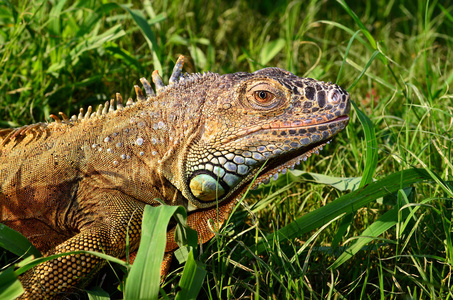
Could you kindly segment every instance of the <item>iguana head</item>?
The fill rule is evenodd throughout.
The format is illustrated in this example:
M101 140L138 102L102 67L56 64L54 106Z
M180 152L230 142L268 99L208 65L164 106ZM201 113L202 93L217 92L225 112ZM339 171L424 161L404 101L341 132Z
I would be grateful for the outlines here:
M206 92L201 117L196 131L182 158L180 181L180 188L185 198L189 200L189 210L215 206L217 202L230 200L238 195L253 182L254 186L292 167L319 150L347 125L349 120L350 103L349 94L336 84L326 83L308 78L300 78L289 72L278 68L266 68L253 73L239 73L217 76L215 81Z

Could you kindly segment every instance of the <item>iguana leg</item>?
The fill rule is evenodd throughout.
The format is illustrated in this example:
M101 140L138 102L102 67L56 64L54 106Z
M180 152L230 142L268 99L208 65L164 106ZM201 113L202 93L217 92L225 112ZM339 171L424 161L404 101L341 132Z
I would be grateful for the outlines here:
M94 223L88 226L75 236L56 247L52 252L46 255L64 253L69 251L86 250L102 252L113 256L120 257L125 255L125 246L126 232L129 225L129 236L133 251L138 245L140 237L140 227L144 204L140 203L117 191L111 191L98 194L98 198L103 200L95 199L91 203L99 203L101 208L91 209L91 211L101 211L105 212L101 218L97 217L103 221ZM58 298L59 294L74 291L75 287L81 287L106 263L101 259L92 255L82 254L63 256L39 265L25 274L21 279L26 291L19 299L51 299ZM219 228L229 215L234 204L234 200L215 208L194 212L188 216L188 225L198 232L200 244L206 242L216 234L209 229L208 220L213 220ZM168 271L174 249L178 247L174 240L174 229L167 234L167 242L166 253L161 268L161 275L165 276Z
M165 277L169 270L172 260L172 258L174 251L169 251L171 252L165 252L164 255L163 261L161 265L161 280L163 281ZM134 262L137 255L137 251L133 251L135 252L130 253L128 259L129 263L132 265ZM122 260L126 261L126 259L124 257Z
M198 241L200 244L205 243L215 236L215 234L211 229L208 223L212 220L214 225L218 228L222 228L221 227L230 214L236 202L233 200L222 204L217 207L193 212L188 215L187 220L187 225L196 231L198 235ZM175 233L175 228L172 228L167 234L167 242L165 251L168 252L175 250L178 246L175 241L174 235Z
M21 279L25 292L19 299L43 299L47 298L52 299L56 297L61 293L70 291L72 286L80 286L96 272L104 265L104 260L94 256L82 253L74 255L60 257L41 264L28 272ZM56 254L79 250L86 250L104 252L111 255L114 249L108 240L108 232L107 228L98 228L96 229L81 233L59 245L55 249L51 254Z
M162 264L161 265L161 278L162 282L163 282L168 272L172 261L173 253L175 251L170 251L172 252L165 252Z
M56 248L46 255L63 253L71 251L84 250L100 252L117 257L125 256L126 231L128 231L132 252L137 247L140 239L141 221L144 205L129 197L117 191L99 191L91 203L99 203L100 207L91 207L89 211L102 212L97 215L94 222L84 226L78 234L57 246ZM18 299L53 299L61 297L62 293L75 292L75 288L83 287L100 268L105 264L104 260L92 255L82 253L57 258L43 263L28 271L21 279L26 292ZM90 218L85 215L85 219Z
M211 229L208 223L211 219L214 225L219 229L223 224L230 214L236 202L232 200L216 207L209 209L194 212L188 215L187 220L187 224L193 229L197 231L198 237L198 241L200 244L205 243L214 237L215 233ZM165 252L164 260L161 266L161 277L164 277L167 273L170 266L173 253L178 246L174 238L175 228L172 228L167 234L167 242Z
M214 221L217 228L220 228L228 217L236 201L231 201L211 209L197 211L188 215L187 224L193 229L197 231L199 243L204 243L210 240L215 234L209 227L208 224L209 220ZM161 265L161 279L164 279L168 272L171 264L174 251L178 246L174 238L175 228L172 228L167 234L167 242L163 261ZM132 252L129 256L129 261L132 265L138 252Z
M210 219L218 231L222 227L224 223L229 216L236 202L237 201L232 200L222 204L217 207L205 210L197 211L193 213L188 216L187 224L192 228L196 230L198 234L198 240L200 244L205 243L215 236L215 232L213 230L209 225ZM169 242L167 237L167 239L167 245Z

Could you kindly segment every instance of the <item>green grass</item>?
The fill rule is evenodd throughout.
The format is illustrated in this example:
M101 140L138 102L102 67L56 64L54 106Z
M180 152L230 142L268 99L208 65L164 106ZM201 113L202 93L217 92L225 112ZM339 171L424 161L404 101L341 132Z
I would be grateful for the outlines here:
M22 1L18 4L7 1L0 4L0 127L12 127L47 120L50 113L76 114L79 108L104 102L119 92L125 97L134 97L133 86L143 76L149 78L153 70L157 68L166 82L178 54L188 57L186 72L211 71L221 73L256 70L266 66L278 66L299 75L337 83L348 90L358 109L352 112L349 126L320 154L312 157L299 168L314 174L295 172L249 194L216 237L199 249L195 257L198 267L206 270L206 276L195 275L198 280L204 281L198 298L217 299L251 298L256 299L453 299L452 186L453 161L452 157L453 95L450 89L453 79L453 7L445 1L323 1L199 1L137 1L123 6L105 1ZM180 283L182 266L177 266L166 279L160 294L173 298L188 281L189 266ZM4 272L0 280L12 281L11 274ZM412 168L424 169L416 176L410 172ZM7 265L9 256L3 254L2 265ZM106 269L93 286L101 282Z

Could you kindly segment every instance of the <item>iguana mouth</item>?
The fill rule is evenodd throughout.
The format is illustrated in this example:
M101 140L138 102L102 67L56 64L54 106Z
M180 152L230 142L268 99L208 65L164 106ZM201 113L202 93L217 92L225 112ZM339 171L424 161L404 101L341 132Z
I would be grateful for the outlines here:
M305 147L301 147L272 158L266 161L265 165L259 173L255 180L251 181L253 189L262 183L267 183L272 179L276 180L280 174L285 174L288 168L290 169L294 169L295 165L299 165L301 161L305 161L313 154L318 154L326 144L329 144L333 137L338 132L342 130L349 123L349 116L344 115L335 119L315 125L295 127L295 129L323 126L330 124L337 124L338 129L337 132L318 142L310 144Z
M261 183L266 182L272 178L276 179L280 173L286 173L287 168L292 168L303 160L307 160L313 153L318 154L322 147L347 125L349 118L346 114L333 120L307 126L289 127L282 127L270 129L262 129L251 132L246 136L237 138L230 142L228 147L236 150L223 152L218 151L205 158L206 163L200 163L192 170L188 180L191 192L193 197L206 203L217 201L236 195L252 182L252 188Z
M294 169L295 166L300 164L301 161L305 161L313 154L318 154L322 150L325 145L330 143L331 139L317 143L303 148L303 152L291 158L281 157L277 159L271 159L265 163L264 167L259 173L255 180L251 181L252 188L256 187L262 183L269 183L271 179L276 180L280 174L286 174L288 169ZM285 161L282 164L281 161Z

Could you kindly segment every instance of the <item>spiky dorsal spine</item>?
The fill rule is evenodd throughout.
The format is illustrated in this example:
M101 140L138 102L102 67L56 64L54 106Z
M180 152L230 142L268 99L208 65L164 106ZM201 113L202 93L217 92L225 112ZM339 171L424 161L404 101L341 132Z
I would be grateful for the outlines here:
M22 141L24 137L32 133L35 135L34 138L38 138L51 131L57 129L65 129L71 127L77 123L98 117L104 116L115 111L124 109L122 95L116 92L116 99L111 99L110 101L106 101L104 105L100 104L95 113L90 105L86 113L82 107L78 115L74 115L70 118L65 114L61 112L59 114L62 119L56 115L52 114L49 116L56 122L52 123L37 123L17 128L0 129L0 146L4 146L8 144L13 147ZM156 88L155 92L145 78L139 78L145 91L146 97L142 92L141 88L136 85L134 86L136 94L136 103L130 98L126 101L126 106L132 106L138 102L150 100L161 94L167 89L172 87L179 83L186 84L192 80L196 80L210 74L210 71L206 74L182 74L182 70L184 63L184 56L180 55L175 65L168 85L164 84L162 79L156 70L152 74L152 78Z

